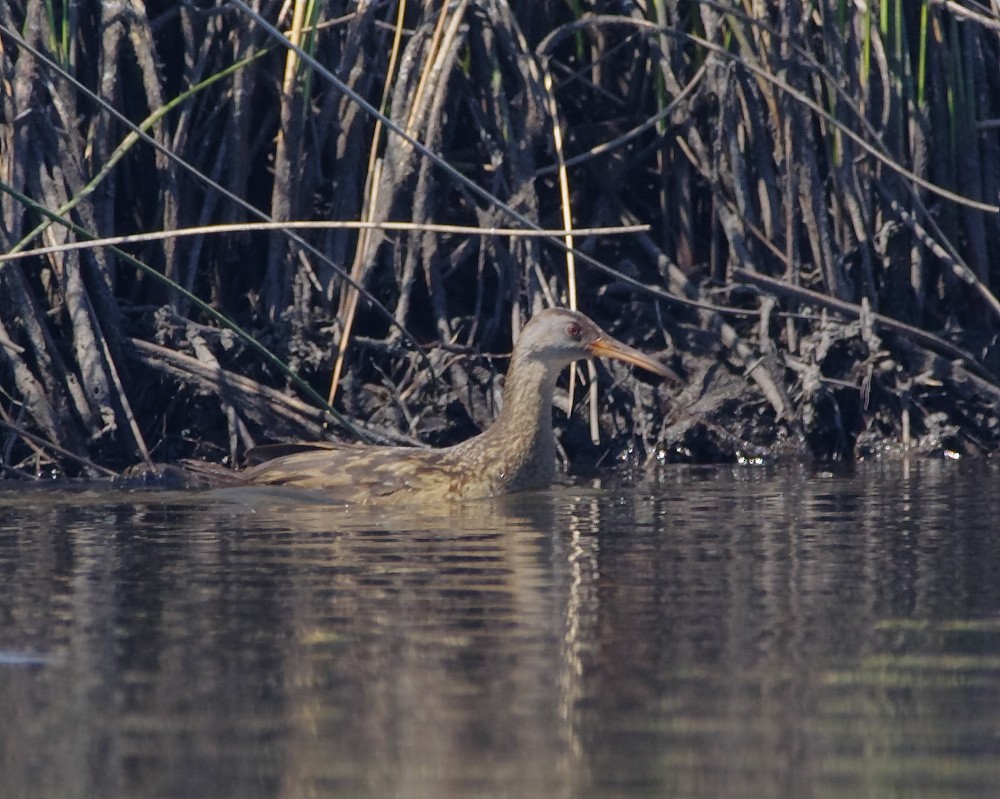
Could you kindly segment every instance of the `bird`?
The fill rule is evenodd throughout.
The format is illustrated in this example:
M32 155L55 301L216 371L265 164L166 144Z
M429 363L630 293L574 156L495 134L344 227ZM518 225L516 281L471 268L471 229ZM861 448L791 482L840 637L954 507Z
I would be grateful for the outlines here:
M556 474L556 450L551 411L558 376L565 367L578 360L595 357L614 358L677 382L680 378L664 364L610 336L583 313L563 308L549 308L534 315L523 328L513 349L505 383L502 408L494 422L484 432L452 446L440 448L325 442L267 445L251 451L269 458L240 472L201 461L188 461L183 465L202 478L219 478L228 485L293 487L321 491L328 500L350 504L382 505L448 503L491 498L551 486Z

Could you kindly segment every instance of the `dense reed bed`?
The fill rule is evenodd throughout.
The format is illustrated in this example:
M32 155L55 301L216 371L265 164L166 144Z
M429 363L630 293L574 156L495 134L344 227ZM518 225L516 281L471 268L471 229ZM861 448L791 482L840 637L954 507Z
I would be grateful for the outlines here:
M78 2L15 0L0 5L0 469L6 477L115 473L132 464L190 456L237 461L254 442L324 437L445 444L475 433L493 418L512 337L533 311L550 304L577 305L619 338L662 356L687 379L680 388L629 378L617 365L591 365L572 372L559 425L564 449L582 459L656 457L699 461L809 456L846 458L907 453L990 455L1000 444L997 271L992 256L1000 240L1000 20L995 5L897 0L885 3L467 0L452 2Z

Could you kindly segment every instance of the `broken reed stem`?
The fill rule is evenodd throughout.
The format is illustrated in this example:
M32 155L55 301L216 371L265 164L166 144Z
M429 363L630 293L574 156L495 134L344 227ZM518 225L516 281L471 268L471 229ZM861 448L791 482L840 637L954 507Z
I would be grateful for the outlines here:
M536 238L564 237L566 231L559 229L526 230L519 228L481 228L469 226L441 224L418 224L402 222L326 221L301 221L297 222L258 222L206 225L173 230L99 238L0 254L0 263L53 253L109 246L115 246L193 236L289 229L299 230L348 229L403 231L418 231L454 235ZM644 224L602 227L589 227L574 229L574 233L581 236L596 235L625 235L648 232L651 226Z

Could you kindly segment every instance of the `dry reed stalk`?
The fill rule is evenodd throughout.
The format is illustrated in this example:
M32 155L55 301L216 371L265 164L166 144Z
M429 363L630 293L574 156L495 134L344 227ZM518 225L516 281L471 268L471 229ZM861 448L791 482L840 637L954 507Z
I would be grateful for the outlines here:
M359 292L351 285L341 293L338 315L341 330L337 343L337 352L329 385L328 404L334 403L357 308ZM377 157L382 143L382 123L379 118L375 123L370 145L361 212L361 221L368 223L380 221L373 215L378 205L378 191L381 184L382 161ZM392 84L395 78L401 43L401 35L406 6L405 0L400 1L395 23L392 43L389 54L389 62L382 88L380 107L385 109ZM364 281L364 270L373 244L369 228L360 231L357 241L350 274L354 284L360 286ZM402 325L403 321L397 313L396 318Z

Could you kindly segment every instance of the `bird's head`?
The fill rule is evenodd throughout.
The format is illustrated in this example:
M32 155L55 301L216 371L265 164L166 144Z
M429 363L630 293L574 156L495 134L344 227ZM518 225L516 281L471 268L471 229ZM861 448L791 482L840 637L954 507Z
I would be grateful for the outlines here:
M542 361L550 368L559 370L577 360L598 357L617 359L645 369L653 373L679 382L679 377L662 363L608 335L597 324L581 313L567 309L551 308L536 314L525 326L515 346L514 359L534 359Z

